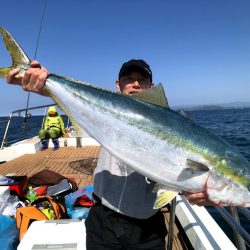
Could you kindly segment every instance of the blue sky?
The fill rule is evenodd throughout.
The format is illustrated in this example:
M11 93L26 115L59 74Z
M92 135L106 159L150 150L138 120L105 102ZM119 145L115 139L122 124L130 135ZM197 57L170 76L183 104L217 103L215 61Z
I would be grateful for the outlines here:
M250 0L244 0L171 0L94 0L90 1L82 0L48 0L46 11L36 58L53 73L66 76L115 91L115 82L119 70L122 63L132 58L142 58L150 64L153 72L154 83L163 82L170 106L193 104L212 104L237 101L250 101ZM32 0L11 0L1 3L0 26L5 27L16 39L30 57L34 58L39 27L45 0L36 1ZM4 80L0 78L0 116L8 114L13 110L26 107L27 92L22 91L20 87L7 85ZM52 103L49 99L31 93L30 106ZM8 66L11 62L1 41L0 46L0 67Z

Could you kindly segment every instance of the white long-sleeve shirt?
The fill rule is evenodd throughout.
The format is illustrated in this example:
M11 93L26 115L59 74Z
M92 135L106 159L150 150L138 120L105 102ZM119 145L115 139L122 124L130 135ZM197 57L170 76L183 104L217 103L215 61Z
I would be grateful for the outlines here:
M147 181L145 177L139 174L123 163L120 162L104 149L102 147L100 154L97 166L94 173L94 191L97 196L102 200L102 204L115 211L124 215L132 217L141 219L145 219L150 217L155 214L158 210L153 208L154 203L156 198L156 193L152 192L155 182L151 181Z

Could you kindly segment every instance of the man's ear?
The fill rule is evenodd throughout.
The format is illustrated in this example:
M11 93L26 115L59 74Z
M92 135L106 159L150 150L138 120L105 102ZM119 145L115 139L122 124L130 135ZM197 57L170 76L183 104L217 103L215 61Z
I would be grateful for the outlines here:
M121 93L120 85L119 80L116 80L116 91L119 93Z

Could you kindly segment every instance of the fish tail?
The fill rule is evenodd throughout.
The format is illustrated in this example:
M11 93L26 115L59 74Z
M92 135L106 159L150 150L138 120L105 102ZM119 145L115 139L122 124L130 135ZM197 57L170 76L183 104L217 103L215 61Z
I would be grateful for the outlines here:
M2 68L0 68L0 78L5 78L10 70L14 69L15 68L27 68L27 66L29 66L31 61L30 60L18 43L15 40L9 33L8 31L3 28L0 27L0 32L5 45L11 57L12 61L12 65L8 67Z

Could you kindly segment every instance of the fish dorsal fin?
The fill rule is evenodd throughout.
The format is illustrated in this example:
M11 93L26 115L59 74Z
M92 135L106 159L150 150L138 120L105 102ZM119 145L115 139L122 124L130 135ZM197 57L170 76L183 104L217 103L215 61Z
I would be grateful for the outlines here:
M186 160L187 168L187 169L196 170L203 171L205 172L209 171L209 168L205 165L202 163L189 159Z
M145 90L141 92L135 94L131 96L133 98L137 100L138 100L152 104L167 108L169 107L168 104L167 98L166 98L164 89L162 84L160 83L155 86L151 88Z

